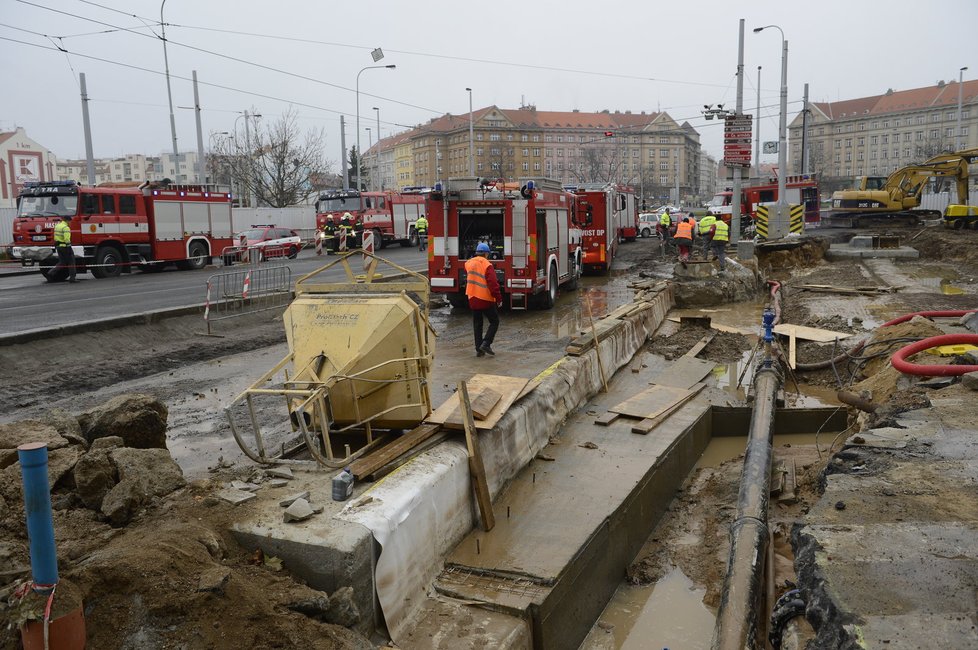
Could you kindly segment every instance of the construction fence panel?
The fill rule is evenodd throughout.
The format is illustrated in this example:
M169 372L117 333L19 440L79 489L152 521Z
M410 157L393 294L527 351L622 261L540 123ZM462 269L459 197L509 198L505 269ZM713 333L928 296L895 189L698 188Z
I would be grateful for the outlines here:
M266 265L261 266L249 265L233 270L225 271L211 275L208 279L206 289L204 319L207 324L207 334L212 333L212 323L272 309L283 309L290 303L292 296L291 268L286 265Z
M0 208L0 245L4 252L8 252L13 243L13 222L17 212L17 208Z

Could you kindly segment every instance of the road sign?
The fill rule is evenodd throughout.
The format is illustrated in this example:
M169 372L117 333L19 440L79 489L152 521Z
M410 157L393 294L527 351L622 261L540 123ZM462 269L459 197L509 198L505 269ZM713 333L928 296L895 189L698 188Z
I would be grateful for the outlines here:
M748 114L726 115L724 130L724 164L731 167L750 167L752 154L751 140L752 136L752 116Z

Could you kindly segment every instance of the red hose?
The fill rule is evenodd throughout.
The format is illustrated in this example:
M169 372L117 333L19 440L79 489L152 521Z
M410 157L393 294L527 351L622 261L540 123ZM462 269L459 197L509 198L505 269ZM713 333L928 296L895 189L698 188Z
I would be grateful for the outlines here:
M960 317L977 310L971 309L968 310L954 310L932 311L925 311L910 313L889 321L882 324L881 327L886 327L902 323L910 320L915 316L921 316L926 318L943 317Z
M891 365L901 373L920 376L959 376L971 372L978 371L978 365L951 365L919 364L908 362L907 357L927 349L943 345L968 344L978 345L978 334L947 334L928 338L910 344L902 348L893 354L891 358ZM959 315L959 312L924 312L924 314L947 315Z

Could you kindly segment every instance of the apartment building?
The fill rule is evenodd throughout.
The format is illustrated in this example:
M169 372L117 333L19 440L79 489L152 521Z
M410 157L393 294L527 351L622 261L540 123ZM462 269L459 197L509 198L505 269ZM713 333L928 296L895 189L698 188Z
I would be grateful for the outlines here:
M511 110L490 106L474 110L472 116L473 138L470 146L469 115L443 115L404 133L395 148L394 163L397 187L433 185L437 180L469 175L470 161L477 176L510 180L543 176L568 184L588 182L619 182L632 185L651 202L667 197L678 187L681 197L699 193L701 167L699 134L687 123L679 124L666 113L624 112L538 111L533 105ZM386 138L364 154L366 168L381 155L380 148L392 146Z
M834 102L809 102L808 122L809 171L819 173L824 180L842 183L856 176L875 175L885 176L906 165L921 162L942 152L977 147L978 142L978 81L941 83L931 86L901 91L890 89L883 94ZM802 112L789 125L789 166L793 173L801 172ZM959 87L962 99L961 134L957 134Z

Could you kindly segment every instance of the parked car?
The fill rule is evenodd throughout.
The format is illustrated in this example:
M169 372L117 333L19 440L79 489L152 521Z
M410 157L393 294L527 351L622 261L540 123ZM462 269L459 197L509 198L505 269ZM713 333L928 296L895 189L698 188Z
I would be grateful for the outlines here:
M259 253L259 261L272 258L283 257L296 258L301 247L301 237L293 230L277 227L273 225L252 225L251 229L240 232L236 236L236 240L240 245L246 243L248 248L257 249Z
M651 212L639 213L638 232L641 237L645 238L654 236L656 224L658 223L658 214Z

